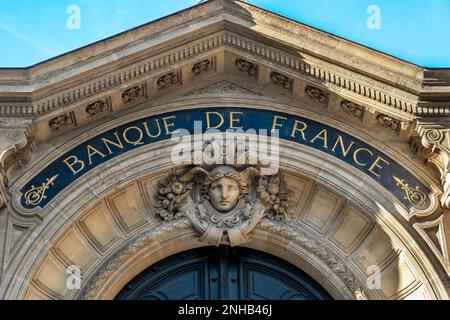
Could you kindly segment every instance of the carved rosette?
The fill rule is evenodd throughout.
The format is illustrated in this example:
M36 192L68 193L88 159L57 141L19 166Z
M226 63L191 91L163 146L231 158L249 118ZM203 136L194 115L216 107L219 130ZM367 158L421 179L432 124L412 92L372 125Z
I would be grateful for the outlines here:
M73 113L71 112L72 113L63 114L50 120L49 122L49 126L52 132L54 132L60 130L60 129L70 127L75 125L75 118Z
M126 104L130 103L140 98L144 97L144 91L142 86L136 86L131 88L130 88L123 92L122 95L123 102Z
M364 107L352 102L347 100L343 100L340 105L341 109L347 114L353 117L360 119L362 119L364 114Z
M440 173L441 179L442 192L440 201L442 206L450 209L450 135L450 130L449 128L419 123L416 128L417 131L420 135L421 139L421 143L425 151L423 154L428 162L434 164L438 169Z
M305 89L306 96L311 100L316 103L325 106L327 106L329 101L329 95L322 91L322 90L312 86L307 86Z
M160 77L157 81L156 86L157 84L157 89L160 90L167 89L173 86L178 83L180 83L180 77L177 73L171 72Z
M100 100L90 104L86 107L86 112L90 115L88 116L93 117L110 112L111 111L111 107L107 100Z
M394 118L384 114L378 114L376 118L376 123L378 126L387 130L394 133L398 133L400 130L402 124L400 120Z
M200 235L200 241L217 246L223 244L233 246L241 245L249 241L249 235L263 217L279 220L287 219L288 207L288 193L284 190L281 175L269 177L262 176L259 170L253 167L238 171L228 166L219 166L209 171L200 167L195 167L181 176L174 174L159 182L159 187L155 206L160 217L167 222L179 219L183 217L187 218Z
M294 80L288 77L277 72L273 72L270 74L270 78L273 84L276 85L276 86L288 91L291 92L293 91Z
M242 73L248 76L258 77L258 66L250 62L243 59L237 59L235 63L237 70Z
M212 59L207 59L197 63L192 66L192 75L194 76L198 76L210 71L212 71L214 67L214 64Z

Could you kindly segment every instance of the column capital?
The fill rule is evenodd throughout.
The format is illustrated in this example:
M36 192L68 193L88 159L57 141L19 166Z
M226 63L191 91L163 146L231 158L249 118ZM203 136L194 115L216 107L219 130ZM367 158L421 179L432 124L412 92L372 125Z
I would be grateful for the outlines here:
M441 196L441 205L446 208L450 209L450 123L424 123L418 122L416 126L416 131L420 136L420 140L421 144L425 150L424 156L428 162L434 164L439 170L441 178L441 185L444 193Z
M6 206L9 200L9 197L6 191L8 186L7 170L12 164L15 160L20 159L20 152L28 146L30 139L30 134L29 129L25 127L21 128L16 127L6 128L2 127L4 128L0 128L0 209Z

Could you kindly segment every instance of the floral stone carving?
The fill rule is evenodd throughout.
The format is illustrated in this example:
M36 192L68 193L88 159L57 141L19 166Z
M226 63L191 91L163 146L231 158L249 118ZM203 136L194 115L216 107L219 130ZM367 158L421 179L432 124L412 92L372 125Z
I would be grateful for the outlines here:
M159 187L156 204L157 212L165 221L171 221L186 217L197 231L201 234L200 241L215 245L224 244L234 246L240 245L249 241L248 235L264 217L279 220L287 219L288 207L288 193L285 189L281 174L270 177L262 176L259 169L252 167L239 171L229 166L218 166L209 171L201 167L195 167L180 177L174 174L159 182Z

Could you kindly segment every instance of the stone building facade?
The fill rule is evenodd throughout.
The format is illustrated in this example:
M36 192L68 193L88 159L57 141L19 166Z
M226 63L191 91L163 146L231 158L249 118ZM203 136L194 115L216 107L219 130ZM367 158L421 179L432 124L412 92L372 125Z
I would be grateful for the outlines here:
M4 299L112 299L145 270L172 255L207 246L246 247L277 257L306 273L334 299L449 299L450 290L450 128L450 70L420 67L288 19L241 1L212 0L26 69L0 69L0 297ZM194 121L202 121L210 129L280 129L278 156L280 171L265 175L261 163L244 166L173 163L173 150L177 142L170 136L179 129L194 129ZM79 266L80 287L74 289L67 285L72 266ZM230 200L215 200L217 188L230 188Z

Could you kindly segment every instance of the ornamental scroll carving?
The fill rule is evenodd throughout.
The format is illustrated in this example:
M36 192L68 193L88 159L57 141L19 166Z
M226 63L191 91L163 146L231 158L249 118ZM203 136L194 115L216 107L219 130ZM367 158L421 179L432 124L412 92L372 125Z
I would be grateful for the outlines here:
M423 123L419 123L416 128L416 130L419 134L421 138L421 144L424 148L423 155L429 163L434 164L440 172L441 184L443 192L441 195L441 205L446 208L450 209L450 128L443 126Z
M161 218L168 222L185 217L200 234L200 241L217 246L222 244L233 246L241 245L249 241L249 235L264 216L276 220L286 220L288 211L288 193L283 182L281 173L270 177L262 176L259 169L255 167L249 167L241 171L229 166L218 166L210 170L200 167L196 167L179 176L174 173L159 182L156 205L157 212Z

